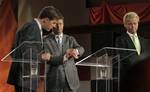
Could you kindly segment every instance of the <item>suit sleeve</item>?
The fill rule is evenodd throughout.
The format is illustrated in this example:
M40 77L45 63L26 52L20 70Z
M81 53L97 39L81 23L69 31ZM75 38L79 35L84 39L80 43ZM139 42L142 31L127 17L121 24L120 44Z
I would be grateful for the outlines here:
M119 38L116 38L115 43L115 47L120 48L125 48L121 37L117 37Z
M118 48L128 48L124 45L126 44L124 39L123 41L123 37L118 37L115 41L115 47ZM118 50L117 49L116 54L119 54L120 55L120 59L121 59L128 55L128 52L122 50Z
M40 30L38 29L33 25L27 25L21 30L20 34L21 32L20 37L21 35L21 40L20 44L22 42L23 43L21 47L21 52L23 53L22 56L26 59L28 59L26 60L33 58L31 59L36 60L38 58L38 54L40 50L38 49L40 48L38 43L35 42L40 42L41 40L40 35L38 31Z
M84 48L81 46L79 44L73 36L70 36L69 40L71 44L71 48L77 49L79 53L79 56L82 56L84 52Z

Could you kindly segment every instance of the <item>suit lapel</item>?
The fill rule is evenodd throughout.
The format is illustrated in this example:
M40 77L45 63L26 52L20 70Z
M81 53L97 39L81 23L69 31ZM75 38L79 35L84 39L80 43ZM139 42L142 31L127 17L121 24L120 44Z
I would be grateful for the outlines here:
M142 47L143 48L144 48L143 44L145 44L141 37L139 36L138 36L141 48L141 54L143 51Z
M42 49L43 47L43 39L41 31L42 31L39 27L36 21L34 19L33 22L34 26L35 24L34 28L36 32L35 31L33 35L36 36L37 40L36 42L40 42L39 46L40 44Z
M127 33L126 32L125 36L130 48L133 49L135 49L135 46L133 42Z
M67 47L66 43L67 44L66 40L67 41L65 33L63 36L62 43L62 52L65 53Z
M59 49L54 35L50 35L52 36L49 36L49 40L46 41L50 41L46 43L48 43L48 46L51 50L52 55L53 54L57 54L58 56L59 52Z
M50 42L48 42L48 46L52 49L50 50L56 54L60 54L60 52L59 48L57 44L57 42L55 38L55 35L51 35L51 37L50 35L48 39L50 40L46 40ZM62 54L65 53L65 52L67 49L69 45L68 42L67 36L64 34L62 40Z

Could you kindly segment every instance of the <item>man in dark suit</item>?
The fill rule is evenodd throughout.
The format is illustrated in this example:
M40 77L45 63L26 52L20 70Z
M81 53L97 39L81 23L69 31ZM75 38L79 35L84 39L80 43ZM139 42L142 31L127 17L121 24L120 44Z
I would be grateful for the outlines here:
M43 54L42 57L46 58L48 59L46 59L49 66L47 74L47 83L46 83L47 88L46 92L77 92L78 89L80 85L79 80L78 73L77 69L75 65L74 59L78 59L84 52L84 48L78 44L74 37L64 34L63 33L64 22L63 18L64 19L61 13L60 12L60 16L62 16L62 18L57 21L57 26L55 30L53 30L53 31L49 36L45 38L45 43L47 44L45 47L47 53Z
M131 66L133 64L136 62L140 55L146 51L148 46L147 40L141 37L137 34L139 21L139 16L134 12L129 12L125 14L123 18L124 27L125 27L127 31L121 36L116 39L116 47L121 48L131 49L135 49L135 53L132 52L133 54L129 57L120 62L120 66L121 70L120 69L121 77L120 75L121 79L120 77L121 81L121 85L122 84L124 80L124 76L126 73L126 72ZM119 52L121 58L125 58L123 57L127 56L131 54L131 52L126 51L123 52L123 50L120 54ZM121 87L121 92L123 92L122 85Z
M30 70L29 65L26 66L26 64L22 68L22 63L15 63L18 62L23 62L21 61L17 61L23 59L28 60L25 62L30 62L29 59L33 59L30 61L39 61L37 55L41 52L43 48L42 45L43 47L42 29L49 31L55 27L56 25L56 20L60 18L59 17L57 13L57 9L52 6L46 6L48 7L44 7L39 14L38 18L36 18L30 22L26 23L18 32L17 31L16 38L13 48L14 49L19 47L19 49L15 50L15 51L12 55L13 61L9 74L8 79L8 83L14 85L15 85L15 91L18 92L22 92L22 90L24 90L23 92L36 92L37 88L36 83L37 81L33 79L33 81L34 82L30 83L30 79L23 79L22 74L23 76L23 72L26 73L28 73ZM32 57L29 55L31 54L30 51L32 48ZM25 80L24 82L27 84L22 83L23 80ZM31 84L33 84L32 88L31 89ZM27 42L29 43L26 43ZM39 43L41 44L38 44ZM20 46L21 45L23 46Z

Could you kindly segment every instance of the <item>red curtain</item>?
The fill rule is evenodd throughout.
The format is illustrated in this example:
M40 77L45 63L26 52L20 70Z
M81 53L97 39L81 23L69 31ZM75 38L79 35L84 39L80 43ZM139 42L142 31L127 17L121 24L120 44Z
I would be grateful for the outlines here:
M133 11L137 13L140 17L140 21L143 22L149 22L150 20L150 3L131 4L121 5L111 5L106 3L104 4L103 4L99 6L90 8L89 10L90 12L90 20L91 24L122 24L122 19L125 13L130 12L128 11Z
M1 61L2 58L8 53L9 53L10 50L12 45L15 33L17 26L17 24L14 13L13 12L11 0L1 0L0 5L0 92L14 92L14 90L13 86L8 85L7 82L7 78L11 63L6 63Z

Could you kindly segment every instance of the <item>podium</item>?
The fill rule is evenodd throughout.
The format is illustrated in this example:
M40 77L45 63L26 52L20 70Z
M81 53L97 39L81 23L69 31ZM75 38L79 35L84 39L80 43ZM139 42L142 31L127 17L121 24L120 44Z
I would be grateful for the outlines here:
M31 91L38 92L46 92L46 68L47 66L45 62L41 62L40 57L41 53L43 52L42 48L45 43L35 42L28 41L24 41L24 42L20 44L20 45L15 48L9 53L4 57L1 59L3 62L4 63L8 63L12 62L12 66L11 66L9 75L8 80L9 82L9 77L11 77L11 84L20 86L21 88L22 86L22 91L20 92L25 92L25 90L28 90L28 92L33 92Z
M110 47L105 47L88 56L77 62L76 63L77 66L89 66L91 70L91 77L89 81L91 81L91 92L119 92L120 88L120 65L121 61L122 61L128 58L132 58L132 57L136 52L136 50L134 49L117 48Z

